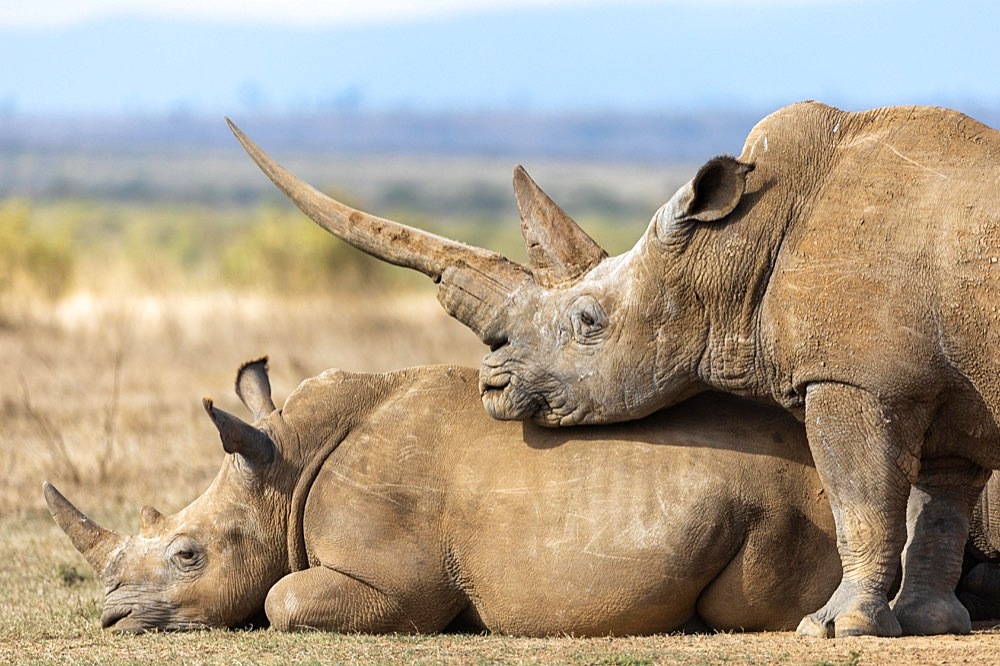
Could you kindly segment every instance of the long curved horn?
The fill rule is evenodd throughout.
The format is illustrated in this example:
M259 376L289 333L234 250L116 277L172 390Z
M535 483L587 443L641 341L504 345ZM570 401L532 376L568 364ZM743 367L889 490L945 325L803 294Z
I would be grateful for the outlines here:
M514 168L513 184L520 215L522 233L531 263L532 274L540 285L551 287L576 279L607 257L607 253L533 181L521 165Z
M504 304L516 288L531 277L526 269L495 252L470 246L421 230L359 211L329 197L295 176L268 156L227 117L229 128L248 154L271 181L309 217L329 232L361 250L386 262L420 271L440 284L439 300L450 314L488 341L492 334L498 313L503 313Z
M87 561L99 575L103 574L113 553L124 544L126 537L114 531L101 527L80 511L59 492L53 485L46 481L43 485L44 496L50 512L58 525L67 535L74 547Z

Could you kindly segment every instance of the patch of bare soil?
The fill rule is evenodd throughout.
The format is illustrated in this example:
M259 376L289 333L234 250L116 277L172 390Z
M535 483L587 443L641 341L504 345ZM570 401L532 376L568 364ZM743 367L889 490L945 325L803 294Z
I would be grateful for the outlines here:
M659 664L769 664L852 666L883 665L997 664L1000 635L993 629L968 636L888 639L862 638L823 640L800 638L791 633L732 634L627 638L568 638L527 639L498 636L385 636L310 634L282 634L270 631L242 633L212 631L193 634L118 636L95 633L82 636L53 636L33 640L12 641L0 637L0 662L11 663L139 664L144 663L253 664L323 663L344 664L404 663L409 664L589 664L632 666Z

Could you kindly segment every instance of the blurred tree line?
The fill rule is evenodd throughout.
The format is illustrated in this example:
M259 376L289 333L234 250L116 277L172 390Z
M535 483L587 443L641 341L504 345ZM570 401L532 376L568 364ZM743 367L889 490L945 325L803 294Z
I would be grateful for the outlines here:
M77 289L93 291L123 290L156 291L231 288L299 295L346 288L403 289L425 282L423 276L378 262L327 234L275 193L245 201L175 201L162 197L51 197L0 199L0 307L15 300L54 299ZM332 193L349 204L468 243L493 249L521 262L524 258L513 197L506 188L474 181L450 192L430 191L416 183L396 181L385 184L371 202L360 202L348 193ZM643 229L651 208L621 198L613 192L590 188L570 193L572 209L584 212L579 221L613 253L631 246Z
M298 295L341 289L360 288L371 290L406 289L425 282L423 276L376 261L328 234L292 207L280 202L264 202L248 208L216 208L202 205L138 204L132 202L63 200L45 203L13 199L0 202L0 296L7 300L55 299L77 289L99 292L112 290L145 292L229 288ZM391 214L396 219L473 244L494 249L520 262L525 258L515 218L500 215L485 204L483 213L459 219L434 217L401 208ZM635 241L642 228L599 216L587 221L586 227L604 242L614 238L613 249L623 248Z
M0 204L0 295L15 292L20 292L31 297L53 298L62 295L70 285L75 264L75 255L72 239L72 224L64 223L46 232L34 227L32 206L25 200L9 200Z

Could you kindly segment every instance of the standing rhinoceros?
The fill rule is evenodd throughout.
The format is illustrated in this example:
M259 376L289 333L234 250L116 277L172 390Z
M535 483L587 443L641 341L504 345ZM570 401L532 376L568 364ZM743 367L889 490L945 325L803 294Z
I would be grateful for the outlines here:
M492 347L482 364L480 387L487 410L499 419L534 419L548 425L615 422L641 417L710 388L777 403L804 420L812 453L833 507L844 576L838 589L820 610L802 619L800 633L826 635L968 632L970 618L955 596L971 509L1000 454L1000 134L960 113L938 108L912 107L848 113L811 101L778 110L752 129L740 158L713 158L655 214L643 238L626 254L611 259L519 170L514 175L532 265L529 270L491 252L469 247L347 208L299 182L234 130L255 161L305 212L331 232L388 261L420 270L439 281L441 304ZM903 583L890 608L887 595L903 557Z
M172 517L145 506L138 536L123 536L93 524L48 483L44 493L55 518L107 586L102 626L119 631L235 626L264 608L272 626L283 630L310 627L346 632L434 632L451 624L521 635L644 634L705 626L718 629L783 629L831 594L840 576L832 515L805 446L801 426L780 411L712 393L642 421L617 426L554 430L491 419L480 407L475 370L444 366L416 368L385 374L327 372L298 386L279 411L273 405L263 361L242 367L236 390L257 421L251 426L205 401L228 455L212 485L190 505Z

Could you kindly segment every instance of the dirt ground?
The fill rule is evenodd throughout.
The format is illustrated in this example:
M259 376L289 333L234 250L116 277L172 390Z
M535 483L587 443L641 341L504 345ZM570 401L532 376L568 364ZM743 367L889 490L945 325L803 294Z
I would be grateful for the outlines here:
M483 352L479 341L440 311L431 293L372 300L327 298L304 301L221 293L149 298L98 298L84 295L7 314L0 321L0 567L0 663L368 663L773 664L1000 664L1000 624L979 624L972 635L925 638L810 640L789 632L584 639L573 638L523 639L494 636L349 636L216 631L174 635L120 636L102 633L98 623L102 594L97 580L49 518L41 494L41 481L49 479L97 520L120 530L135 531L140 507L150 502L165 512L177 511L202 491L217 471L222 454L214 429L201 408L201 396L210 395L226 410L243 413L231 389L235 370L245 360L269 354L275 398L278 405L299 381L330 367L375 371L423 363L454 362L476 365Z

